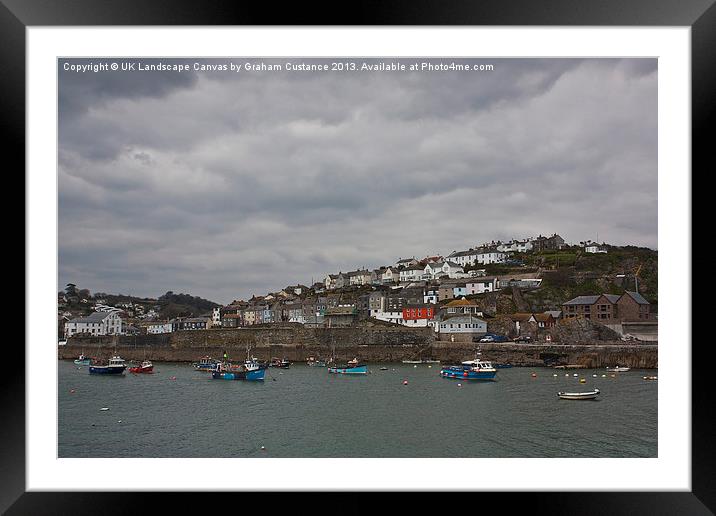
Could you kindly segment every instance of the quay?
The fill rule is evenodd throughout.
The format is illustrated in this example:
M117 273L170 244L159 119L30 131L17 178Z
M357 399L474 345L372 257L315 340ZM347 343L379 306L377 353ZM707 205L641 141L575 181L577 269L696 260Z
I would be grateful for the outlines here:
M71 337L66 344L58 347L58 359L74 359L81 354L106 357L115 351L128 361L142 360L147 357L154 361L181 362L194 362L206 355L220 358L226 351L230 357L244 358L248 346L252 355L261 360L268 360L273 357L284 357L293 362L304 362L310 357L329 358L333 352L337 361L345 361L356 357L368 363L398 363L404 360L437 359L444 363L461 361L472 358L478 348L484 359L498 363L529 367L600 368L620 365L633 368L654 369L658 367L658 345L654 343L628 343L620 341L598 341L575 344L538 343L522 344L512 342L498 343L450 342L435 339L432 329L380 328L307 328L299 326L275 328L271 327L235 329L182 331L165 334L106 337Z

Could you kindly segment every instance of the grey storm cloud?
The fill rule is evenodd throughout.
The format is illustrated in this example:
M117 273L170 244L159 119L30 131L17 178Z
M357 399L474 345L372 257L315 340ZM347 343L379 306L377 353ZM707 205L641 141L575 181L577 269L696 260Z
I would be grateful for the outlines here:
M72 282L92 290L155 296L172 289L224 302L323 278L327 273L393 263L398 257L448 253L487 241L557 232L572 243L597 237L610 243L657 247L657 60L651 59L491 59L450 59L458 64L493 63L493 71L393 72L139 72L78 73L59 67L59 284ZM244 63L247 59L142 59L143 64ZM251 63L327 62L332 59L252 59ZM71 64L92 63L92 59L72 59ZM372 64L397 60L353 60Z

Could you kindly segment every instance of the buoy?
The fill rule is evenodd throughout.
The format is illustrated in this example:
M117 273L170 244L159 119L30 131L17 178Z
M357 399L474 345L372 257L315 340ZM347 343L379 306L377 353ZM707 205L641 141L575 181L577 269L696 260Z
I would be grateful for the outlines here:
M457 386L460 387L463 385L460 383L458 383Z
M99 410L103 411L107 411L110 409L106 407L104 407Z
M553 374L553 377L557 377L558 376L555 372L555 374Z
M612 374L611 376L612 378L616 378L616 374Z
M464 373L463 371L463 376L466 377L468 377L468 373L466 370Z
M580 381L580 383L586 383L586 379L582 378L578 381Z
M261 446L261 450L265 450L265 446Z
M69 393L70 392L71 393L75 393L76 392L75 389L70 389Z
M428 368L431 368L433 366L429 365L428 364Z
M604 374L601 375L602 378L606 378L606 375Z
M578 377L578 374L575 373L574 375L573 373L573 377Z
M597 374L595 374L591 375L595 378L597 377Z
M569 377L569 374L567 373L566 372L565 377Z
M532 373L531 376L532 377L534 378L537 377L536 373Z
M414 365L414 368L417 368L417 365Z
M176 380L176 376L172 376L168 379L172 380Z
M118 423L122 423L122 420L118 420Z
M403 385L408 385L408 381L406 380L404 380L403 383Z

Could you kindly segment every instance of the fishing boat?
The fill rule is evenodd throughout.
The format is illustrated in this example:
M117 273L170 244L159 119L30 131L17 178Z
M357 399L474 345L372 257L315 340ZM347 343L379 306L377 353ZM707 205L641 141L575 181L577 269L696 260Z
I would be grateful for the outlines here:
M606 369L607 371L618 372L626 372L630 370L630 368L628 367L622 367L618 366L613 368L607 367Z
M282 368L286 369L289 368L291 363L285 358L281 359L277 358L272 358L269 365L271 367Z
M368 372L366 364L359 364L357 357L352 360L348 361L347 365L343 366L332 366L328 367L328 372L336 374L367 374Z
M85 356L84 354L80 354L78 358L74 360L74 364L79 365L90 365L91 363L91 358Z
M440 360L434 359L429 359L421 361L424 363L429 363L427 364L434 363L440 363Z
M206 357L201 358L199 362L192 364L195 370L205 372L211 372L215 369L217 364L219 361L208 356L204 356Z
M217 363L216 367L212 372L212 379L233 380L263 381L267 367L265 364L261 364L254 360L247 359L243 364L233 364L229 362L221 362Z
M148 360L144 360L140 366L129 367L129 372L137 374L140 373L146 373L148 374L153 373L153 366L152 362Z
M590 400L595 399L600 393L599 389L595 388L593 391L583 392L558 392L557 394L560 399L575 400Z
M656 376L644 376L643 379L646 380L654 380L654 381L658 379L658 377Z
M89 373L99 375L122 375L127 367L124 360L119 355L115 355L111 358L110 358L107 364L100 364L98 363L89 365Z
M224 362L217 362L215 369L211 371L212 373L212 379L233 380L263 381L266 370L270 364L261 363L254 357L250 353L250 346L247 346L247 358L242 364L234 364L229 361L227 353L224 352Z
M441 368L440 375L444 378L471 380L493 380L497 373L496 368L492 366L491 362L479 358L480 353L478 352L473 360L462 361L460 365L445 366Z

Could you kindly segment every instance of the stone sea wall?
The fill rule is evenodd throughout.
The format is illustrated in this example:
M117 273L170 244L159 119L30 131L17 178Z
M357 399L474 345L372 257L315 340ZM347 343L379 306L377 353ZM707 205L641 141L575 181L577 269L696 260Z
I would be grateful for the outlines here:
M336 360L343 361L356 357L367 362L395 362L431 357L448 363L473 358L477 345L471 342L448 342L435 340L432 330L382 327L376 328L306 328L300 325L290 326L221 330L185 331L162 335L148 335L109 337L71 338L66 345L58 347L59 359L75 358L81 353L91 356L106 357L116 350L125 360L141 360L145 357L155 361L176 361L193 362L206 355L218 358L226 351L231 359L244 359L249 346L251 354L262 361L274 357L284 357L291 361L304 361L310 356L328 358L335 348ZM574 365L596 368L619 365L637 368L656 368L658 363L657 344L629 345L619 341L575 345L559 344L525 344L507 343L479 344L482 357L500 363L510 363L517 366Z

